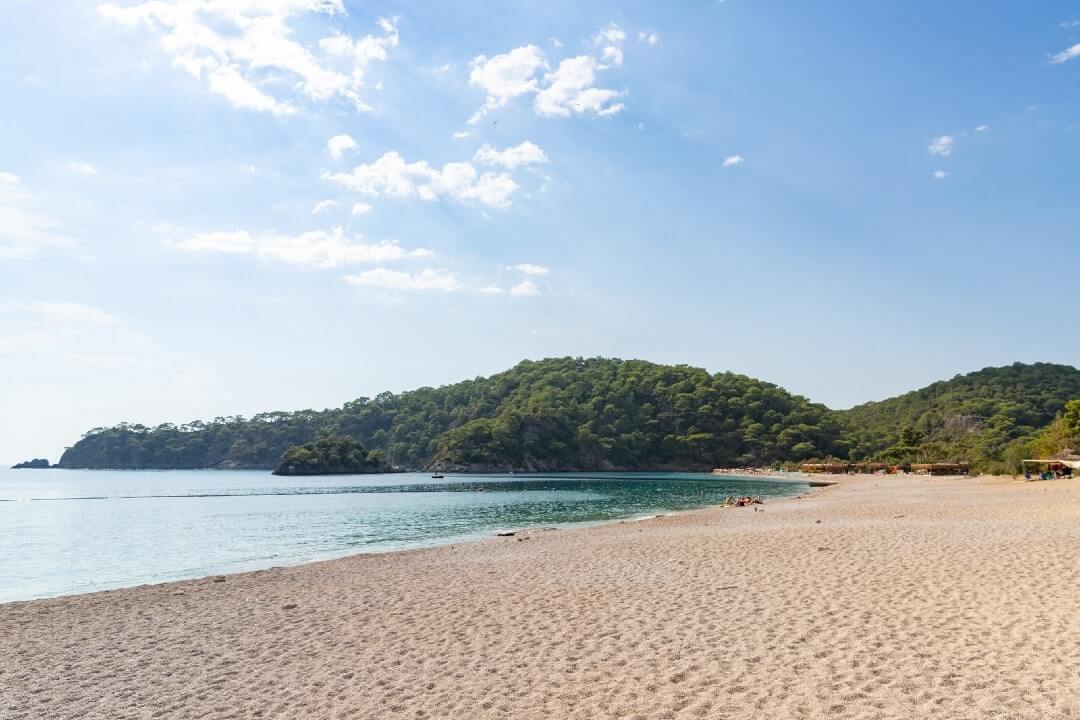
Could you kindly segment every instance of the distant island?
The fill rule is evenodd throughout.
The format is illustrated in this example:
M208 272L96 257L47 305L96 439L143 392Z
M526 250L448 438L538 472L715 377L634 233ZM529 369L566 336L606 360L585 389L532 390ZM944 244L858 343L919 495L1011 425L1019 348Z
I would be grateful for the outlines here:
M18 463L12 466L12 469L47 469L51 467L48 459L36 458L34 459Z
M668 470L707 471L717 467L774 467L830 458L890 462L968 462L978 472L1010 472L1023 457L1071 441L1058 424L1069 401L1080 398L1080 370L1070 366L1043 363L1010 365L961 375L897 397L835 411L768 382L729 372L713 373L687 365L663 365L637 360L565 358L525 361L505 372L440 387L358 398L336 409L260 413L249 419L236 416L152 427L132 423L90 430L64 453L56 467L115 469L278 468L285 454L327 438L351 438L383 466L401 469L438 468L454 472Z
M369 452L361 445L351 438L338 436L326 438L314 442L289 448L273 471L274 475L291 476L379 473L391 471L391 468L381 461L378 451Z

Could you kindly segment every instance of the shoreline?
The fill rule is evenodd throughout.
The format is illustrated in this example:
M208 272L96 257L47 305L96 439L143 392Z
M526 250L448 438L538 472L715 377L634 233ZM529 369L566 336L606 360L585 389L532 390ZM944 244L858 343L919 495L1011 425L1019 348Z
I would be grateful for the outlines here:
M994 477L953 478L847 476L831 488L750 508L709 507L648 519L388 553L366 554L250 573L0 605L0 622L9 650L0 656L0 708L7 718L269 717L399 718L844 718L858 720L887 717L1010 718L1076 717L1080 710L1080 646L1066 640L1080 628L1080 594L1074 570L1080 523L1080 482L1029 483Z
M530 532L553 530L569 532L614 524L646 521L658 518L671 517L725 507L722 502L683 509L668 510L660 509L623 517L565 522L540 523L515 527L494 527L490 529L436 539L431 539L400 547L385 547L358 550L351 548L308 559L281 557L271 559L266 566L231 571L221 570L200 575L76 592L65 592L24 599L0 601L0 609L7 605L70 598L77 598L102 593L110 593L179 583L196 582L215 577L231 577L265 572L276 569L301 567L324 562L333 562L357 556L374 555L383 556L427 550L448 546L475 544L494 539L526 535ZM788 478L739 475L723 473L725 477L761 482L772 480L793 485L808 485L806 493L819 489L805 480ZM775 498L770 505L797 497L793 490L790 494ZM455 476L491 477L487 474L470 473L456 473ZM720 473L694 473L707 477ZM0 502L18 502L1 498ZM81 500L86 498L59 498Z

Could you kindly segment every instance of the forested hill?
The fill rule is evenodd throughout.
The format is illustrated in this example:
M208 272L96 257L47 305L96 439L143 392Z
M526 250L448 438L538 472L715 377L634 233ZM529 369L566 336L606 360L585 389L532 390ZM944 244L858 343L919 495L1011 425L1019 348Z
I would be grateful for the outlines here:
M262 413L250 419L234 417L152 428L128 424L92 430L62 455L60 468L132 468L275 467L287 448L327 436L352 437L390 465L417 468L435 465L449 469L494 470L706 469L718 466L759 464L847 453L835 413L771 384L730 373L713 373L686 366L667 366L634 360L562 358L523 362L504 373L445 386L357 399L336 410Z
M335 436L352 438L371 451L372 461L407 468L437 467L458 470L500 470L705 469L721 466L769 464L827 457L890 460L895 462L969 460L986 470L1010 455L1027 452L1025 443L1047 426L1072 398L1080 398L1080 370L1065 365L1037 364L990 368L937 383L905 395L836 412L765 382L729 373L712 374L689 366L667 366L634 360L562 358L523 362L504 373L445 386L355 400L336 410L263 413L250 419L235 417L151 428L130 424L91 430L61 457L60 468L133 468L274 467L288 448Z
M1044 363L1028 364L1017 363L1006 367L988 368L942 381L888 400L867 403L839 413L853 457L862 459L891 454L895 457L920 455L922 460L967 460L979 463L1001 459L1010 446L1019 452L1024 450L1020 445L1054 420L1068 401L1080 397L1080 370L1070 366Z

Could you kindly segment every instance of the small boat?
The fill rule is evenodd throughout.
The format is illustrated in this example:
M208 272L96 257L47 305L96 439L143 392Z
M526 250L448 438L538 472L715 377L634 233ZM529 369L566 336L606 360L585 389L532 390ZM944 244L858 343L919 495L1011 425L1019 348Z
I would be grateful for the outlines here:
M443 479L444 475L440 472L437 470L435 471L434 471L431 477L434 479Z

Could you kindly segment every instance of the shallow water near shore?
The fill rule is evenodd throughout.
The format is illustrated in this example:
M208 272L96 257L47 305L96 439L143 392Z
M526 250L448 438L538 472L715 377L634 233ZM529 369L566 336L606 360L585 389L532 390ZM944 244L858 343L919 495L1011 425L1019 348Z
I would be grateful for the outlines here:
M437 480L424 473L296 478L276 477L262 471L148 471L0 470L0 603L258 569L354 554L411 548L484 537L501 530L607 521L718 504L728 495L789 496L806 490L806 483L687 473L597 473L447 476Z

